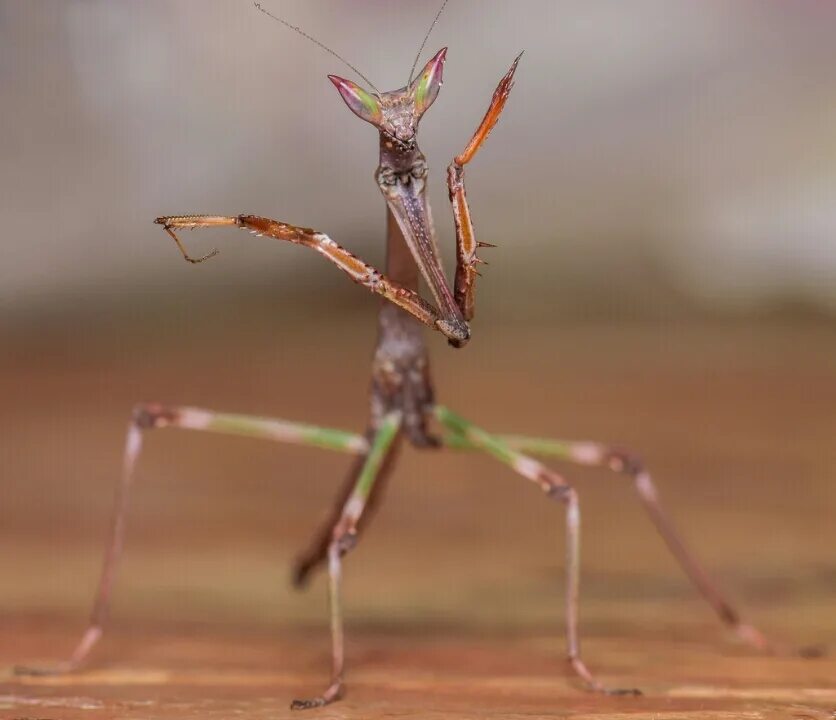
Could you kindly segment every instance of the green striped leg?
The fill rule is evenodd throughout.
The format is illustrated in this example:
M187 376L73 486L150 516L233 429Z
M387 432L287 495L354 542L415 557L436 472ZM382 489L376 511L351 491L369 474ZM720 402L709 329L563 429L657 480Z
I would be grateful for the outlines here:
M224 413L189 407L169 407L156 404L140 404L134 408L127 434L121 479L117 487L111 532L96 596L88 627L69 659L50 668L16 667L17 674L49 675L70 672L78 668L85 660L102 635L109 611L111 594L116 570L123 549L129 492L137 462L141 453L144 431L167 427L222 433L311 446L357 454L368 452L368 442L363 435L280 420Z
M436 406L435 414L440 423L453 434L448 439L453 446L482 450L508 466L521 475L537 484L548 496L563 503L566 509L567 580L566 585L566 624L568 660L573 670L591 690L612 695L640 694L636 689L610 689L601 684L589 670L580 655L580 643L578 625L578 611L580 568L580 509L576 491L566 480L536 460L520 452L499 436L490 434L444 407Z
M344 638L340 597L340 588L343 556L355 546L357 538L357 527L377 479L400 434L403 413L399 411L393 411L382 419L372 440L365 462L352 491L345 504L340 518L334 527L328 553L330 620L332 636L332 675L330 684L322 695L309 699L292 701L291 709L297 710L324 706L342 697L344 666Z
M740 614L726 598L723 592L688 547L659 500L659 496L650 474L640 459L633 453L596 442L559 440L512 435L499 436L504 443L518 451L547 456L582 465L603 467L632 478L634 489L657 530L687 576L724 623L730 626L742 640L761 651L788 653L795 652L768 640L760 630L743 620ZM444 439L446 445L461 449L472 449L476 446L463 434L455 432ZM820 654L820 648L812 647L794 651L806 656Z
M334 527L341 517L344 505L353 491L356 482L365 465L366 453L355 457L350 469L343 479L329 512L319 523L311 540L294 562L291 577L293 585L298 589L304 588L310 580L311 575L321 565L327 570L328 552ZM398 455L397 449L393 446L380 470L358 526L358 539L372 519L375 512L380 505Z

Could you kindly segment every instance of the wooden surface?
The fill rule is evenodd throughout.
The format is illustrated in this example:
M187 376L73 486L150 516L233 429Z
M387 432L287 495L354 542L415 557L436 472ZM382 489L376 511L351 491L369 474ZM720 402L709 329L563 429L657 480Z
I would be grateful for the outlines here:
M359 428L363 423L367 345L348 341L357 324L294 329L293 344L280 342L283 331L252 321L214 350L212 333L157 343L154 352L141 351L147 335L114 345L80 339L20 340L0 357L3 499L0 511L0 718L283 718L291 699L320 691L328 673L327 615L322 577L305 593L292 592L286 581L291 563L336 489L348 458L317 451L177 432L153 434L142 460L110 628L86 671L68 677L19 679L9 673L13 662L47 662L67 655L83 627L96 578L128 408L137 399L159 399ZM408 452L396 472L384 508L346 566L348 696L342 703L307 715L326 718L651 718L655 719L836 718L836 660L759 657L728 636L689 587L641 513L627 485L605 472L563 468L581 490L584 525L582 616L585 658L608 684L643 688L643 698L600 698L581 692L562 662L562 516L537 491L485 457ZM446 403L494 430L614 440L642 451L683 531L756 624L781 638L836 646L836 366L836 338L828 326L655 326L511 330L480 328L472 346L458 354L435 342L437 384ZM334 341L346 341L337 367L322 350Z

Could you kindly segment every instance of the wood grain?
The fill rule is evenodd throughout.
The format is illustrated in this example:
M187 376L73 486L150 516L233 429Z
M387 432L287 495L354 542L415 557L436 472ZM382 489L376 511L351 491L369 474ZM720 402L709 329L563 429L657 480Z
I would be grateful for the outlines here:
M142 461L111 625L87 670L67 677L15 678L10 666L66 656L81 631L94 587L127 413L134 400L165 400L358 428L363 420L365 346L345 345L342 374L327 382L330 358L317 351L356 327L310 326L290 346L275 342L256 320L231 334L220 353L199 337L170 338L151 356L130 343L67 352L24 338L0 359L2 503L0 510L0 719L283 718L291 699L320 690L329 669L325 593L321 577L303 594L288 589L288 569L337 488L347 458L309 450L175 432L154 434ZM627 486L608 473L561 467L580 488L584 518L582 621L585 659L610 684L642 687L642 698L600 698L581 691L562 661L562 517L530 487L487 459L475 456L408 452L397 470L384 507L345 570L349 696L340 704L309 714L321 718L531 718L704 720L836 717L836 660L757 656L730 638L693 594L640 512ZM664 499L686 534L754 622L770 633L794 641L836 644L836 475L836 340L826 326L571 327L558 334L502 328L463 353L440 352L435 376L444 402L495 430L618 441L639 450L655 473Z

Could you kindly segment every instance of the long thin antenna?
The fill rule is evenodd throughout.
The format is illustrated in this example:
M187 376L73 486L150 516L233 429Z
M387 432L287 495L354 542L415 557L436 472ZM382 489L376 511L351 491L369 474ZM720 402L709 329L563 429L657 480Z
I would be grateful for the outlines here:
M300 28L273 14L262 6L260 2L254 2L254 6L260 11L272 19L284 25L297 33L338 59L352 70L369 85L374 92L379 95L381 93L374 84L362 73L353 65L333 50L305 32Z
M411 69L407 86L411 84L413 79L413 75L419 61L421 55L426 45L428 39L439 19L449 0L444 0L425 36L422 42L414 61Z

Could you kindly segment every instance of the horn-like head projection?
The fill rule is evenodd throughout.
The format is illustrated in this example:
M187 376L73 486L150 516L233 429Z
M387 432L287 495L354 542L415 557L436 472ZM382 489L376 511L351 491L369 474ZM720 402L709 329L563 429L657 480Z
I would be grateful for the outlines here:
M360 118L376 126L379 130L404 143L413 141L421 117L435 100L442 84L442 76L447 48L443 48L427 63L415 79L407 86L398 90L376 94L370 93L352 81L333 75L328 76L339 92L350 109Z

